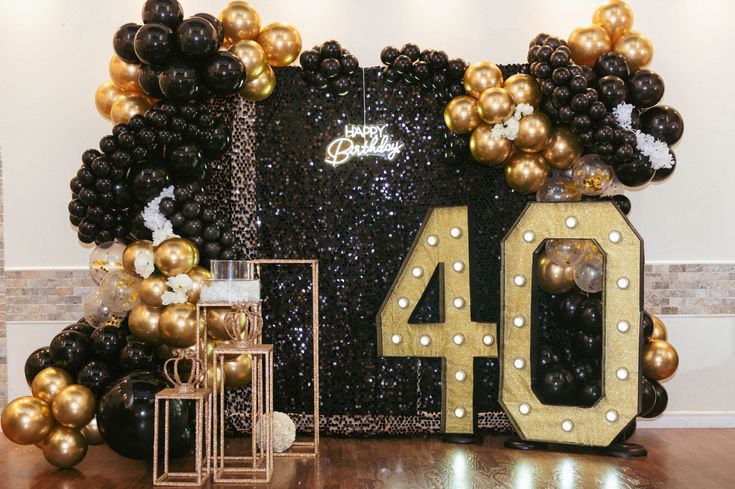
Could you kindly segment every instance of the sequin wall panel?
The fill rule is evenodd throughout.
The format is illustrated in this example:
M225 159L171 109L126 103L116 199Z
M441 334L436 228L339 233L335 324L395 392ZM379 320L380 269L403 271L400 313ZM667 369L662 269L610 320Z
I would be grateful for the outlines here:
M456 165L445 164L443 109L447 101L415 86L384 84L379 67L365 69L365 93L360 76L357 89L345 97L335 97L313 90L302 82L298 68L284 68L277 71L277 89L270 98L256 106L255 135L256 192L258 233L255 257L316 258L320 260L321 325L320 334L322 411L326 419L335 415L417 416L440 411L441 375L438 361L401 358L381 358L377 356L375 315L399 270L427 210L433 206L470 205L473 321L498 323L500 316L500 241L525 206L525 198L507 188L501 169L491 169L469 161ZM310 316L308 270L283 268L262 274L266 333L279 342L276 354L276 410L310 412L311 390L305 379L310 377ZM327 144L344 133L344 124L387 124L392 139L406 145L394 161L372 157L356 159L335 167L324 163ZM476 360L476 396L479 410L498 416L498 364L496 359ZM437 316L430 303L421 316L430 319Z

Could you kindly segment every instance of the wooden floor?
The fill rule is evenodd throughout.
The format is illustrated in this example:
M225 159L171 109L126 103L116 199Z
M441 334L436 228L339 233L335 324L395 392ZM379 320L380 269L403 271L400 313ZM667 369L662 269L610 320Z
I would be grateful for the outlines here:
M502 448L504 437L487 437L483 445L454 445L428 438L365 440L323 438L319 462L276 459L273 484L249 487L349 489L410 488L462 489L467 488L606 488L662 488L723 489L735 487L735 430L639 430L632 440L649 448L649 457L633 460L574 454L514 451ZM151 487L150 467L144 462L129 460L116 455L104 446L92 447L85 460L73 470L56 470L46 463L39 449L33 446L15 446L3 438L0 444L0 489L137 489ZM248 487L244 486L217 485L216 487Z

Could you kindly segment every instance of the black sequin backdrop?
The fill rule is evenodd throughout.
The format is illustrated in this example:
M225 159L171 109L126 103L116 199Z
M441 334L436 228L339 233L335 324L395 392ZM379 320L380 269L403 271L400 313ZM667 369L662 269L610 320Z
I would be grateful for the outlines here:
M323 415L383 415L407 417L440 411L441 381L439 361L377 356L376 314L403 262L429 207L464 205L470 206L472 311L473 321L500 322L500 242L526 204L526 198L508 188L501 169L492 169L470 161L453 165L445 162L443 109L448 100L416 86L384 84L380 68L367 68L357 79L358 88L345 97L334 97L305 86L296 67L277 70L277 89L271 97L256 106L255 133L256 198L258 243L252 253L259 258L317 258L320 262L320 367L321 409ZM311 413L311 322L309 268L268 268L262 275L265 318L265 341L276 343L276 411ZM324 162L326 144L343 134L345 124L387 124L392 138L406 145L394 162L373 157L355 159L335 168ZM476 410L498 413L498 360L480 359L476 361ZM519 67L505 67L506 76ZM424 315L431 318L436 312L428 309ZM341 432L326 426L326 432Z

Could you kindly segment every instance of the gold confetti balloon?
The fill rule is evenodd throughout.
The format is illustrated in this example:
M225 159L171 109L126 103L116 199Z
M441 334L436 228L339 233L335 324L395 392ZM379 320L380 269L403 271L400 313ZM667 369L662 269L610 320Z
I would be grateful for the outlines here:
M556 177L549 177L541 188L536 192L536 200L539 202L579 202L582 198L582 194L571 179L558 176Z
M54 424L54 419L49 405L43 400L36 397L26 396L11 401L2 411L1 422L3 434L11 441L17 444L28 445L41 442L47 436Z
M610 186L613 180L613 173L612 168L608 165L596 154L590 154L582 157L575 163L572 175L572 180L582 194L592 196L598 196L603 194Z
M135 307L140 302L137 284L141 280L121 270L110 273L105 277L100 285L99 291L101 300L114 313L118 313L123 314Z
M100 284L106 275L112 272L123 270L123 254L126 247L121 243L114 241L108 241L95 247L90 256L89 264L90 274L96 284Z

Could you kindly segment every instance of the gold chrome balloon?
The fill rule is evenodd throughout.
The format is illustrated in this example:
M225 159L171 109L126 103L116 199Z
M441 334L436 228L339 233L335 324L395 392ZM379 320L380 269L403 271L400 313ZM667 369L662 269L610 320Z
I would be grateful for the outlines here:
M123 253L123 268L125 272L132 275L139 276L136 272L134 263L137 256L143 252L149 253L153 256L154 248L152 242L147 240L138 240L128 244Z
M127 123L130 118L134 115L143 115L151 106L149 99L147 97L140 95L123 95L114 102L111 108L110 116L113 123Z
M250 355L244 354L230 359L226 359L224 363L225 386L232 387L243 387L250 384L251 378L251 360Z
M226 315L232 312L232 309L228 307L209 307L207 310L206 320L207 324L207 333L210 338L221 340L226 340L231 339L226 331L225 320Z
M485 164L489 166L494 166L502 163L510 156L513 151L513 146L512 142L505 138L495 139L492 134L492 126L488 124L480 124L473 132L470 141L470 150L473 157L477 162Z
M197 247L191 242L182 238L171 238L164 241L155 248L155 266L160 272L169 277L187 273L194 267L198 265L199 259L199 253Z
M630 32L620 37L611 50L624 55L628 63L631 74L635 72L649 64L653 57L653 44L647 37L637 32Z
M142 94L142 90L138 82L138 77L140 70L140 64L128 63L117 56L114 53L109 62L109 73L112 80L117 86L127 94Z
M241 96L247 100L255 102L264 100L272 94L275 89L276 83L276 78L273 69L267 64L264 69L258 77L245 83L240 91Z
M159 323L159 328L163 341L171 347L180 348L185 348L195 344L198 331L196 319L196 307L192 304L187 302L182 304L173 304L166 306L160 316Z
M510 158L505 169L506 180L509 186L515 190L524 194L536 192L545 182L548 175L548 169L544 159L539 153L529 153L521 151L516 151Z
M137 289L141 302L151 307L158 308L162 307L162 297L163 293L170 290L167 284L167 277L160 275L154 275L142 280L137 283Z
M130 313L128 319L128 325L131 333L137 338L146 343L153 345L157 345L161 344L163 340L161 334L159 325L162 309L149 306L145 304L138 304Z
M503 86L510 95L516 105L521 104L528 104L537 109L542 99L542 94L539 84L533 76L526 74L515 74L505 80Z
M190 302L195 303L199 301L202 286L207 285L212 278L210 271L205 268L200 266L195 266L187 275L192 279L193 285L192 289L186 294Z
M82 461L86 454L88 443L81 431L77 429L61 426L57 426L52 429L50 433L43 443L42 448L44 456L49 463L59 468L70 468Z
M569 37L568 44L572 54L572 59L578 64L592 67L599 56L611 50L612 44L610 36L602 27L595 25L584 27L580 27L574 30Z
M107 81L100 85L96 91L95 96L95 104L98 111L103 117L109 120L111 119L111 110L114 103L120 98L124 96L123 91L112 81Z
M498 87L489 88L482 92L477 102L477 111L479 116L488 124L496 124L504 121L511 117L515 110L515 105L512 98L505 89Z
M651 313L651 317L653 321L653 332L651 338L653 340L660 340L667 341L667 329L665 325L661 319Z
M558 127L553 131L550 141L542 151L542 153L547 163L551 168L559 170L566 170L572 167L577 159L582 155L582 147L576 134L566 127Z
M593 24L600 26L608 33L613 43L623 35L629 32L633 25L634 15L632 9L623 0L611 0L606 4L599 7L594 11L592 19Z
M455 97L446 105L444 112L444 119L447 126L452 132L459 134L467 134L471 132L480 124L481 120L477 110L477 104L475 98L464 95Z
M544 149L550 141L553 127L551 121L545 114L540 111L535 111L534 113L522 117L519 123L519 131L514 143L515 147L523 151L530 152L538 152Z
M52 411L55 419L62 425L71 428L82 428L90 422L95 417L96 409L96 400L94 395L90 389L85 386L78 384L74 384L66 387L58 392L54 398L52 404Z
M89 446L90 445L100 445L106 443L100 431L95 417L93 417L91 421L81 429L81 433L85 438Z
M574 271L573 267L563 267L551 261L548 256L544 255L538 258L537 267L537 273L536 278L538 286L544 291L550 294L562 294L572 289L575 285L574 278Z
M465 90L471 97L478 98L487 88L501 87L503 83L503 78L502 73L498 67L493 63L486 61L471 64L466 70L464 76L464 84Z
M644 345L642 362L644 378L655 380L663 380L672 376L677 370L679 361L677 352L671 344L663 340L651 340Z
M252 40L256 39L260 31L260 17L257 11L251 5L244 1L232 1L221 12L219 16L219 20L222 25L225 34L226 40L229 44L234 44L243 40Z
M50 367L40 371L35 377L32 382L31 388L34 396L39 398L51 405L53 399L58 392L72 383L72 377L66 371L59 368Z
M238 42L230 47L229 51L240 59L246 70L246 80L253 80L259 76L263 72L267 65L265 52L261 46L256 41L250 40L244 40Z
M1 422L2 430L9 440L18 444L27 445L40 442L47 436L54 424L54 419L49 405L44 401L36 397L26 396L11 401L2 411Z
M266 57L266 61L269 65L277 67L284 67L289 65L295 61L300 55L302 44L301 36L296 28L286 23L276 22L267 25L263 28L258 36L257 41L265 52Z

